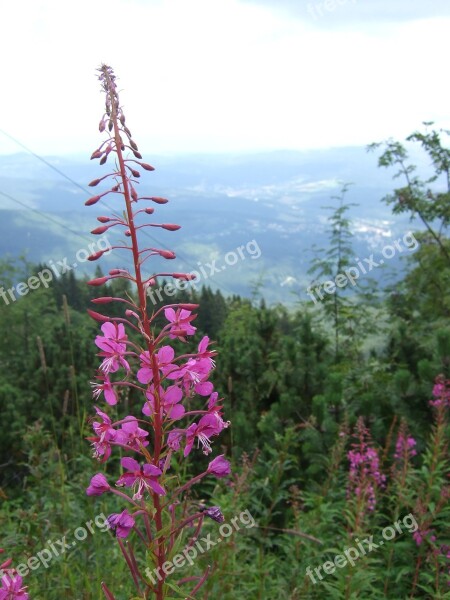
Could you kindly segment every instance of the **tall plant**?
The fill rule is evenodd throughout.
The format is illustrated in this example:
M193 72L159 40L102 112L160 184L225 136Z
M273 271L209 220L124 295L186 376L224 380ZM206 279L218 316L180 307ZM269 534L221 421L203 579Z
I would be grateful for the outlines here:
M114 72L108 65L101 65L99 78L105 97L105 111L98 127L107 137L91 156L103 165L115 157L111 171L88 184L93 187L105 181L113 182L111 187L85 201L88 206L96 205L103 196L110 195L123 203L123 213L96 217L101 225L91 232L100 235L114 227L122 230L125 241L112 247L132 257L132 269L118 268L88 282L92 286L101 286L110 280L121 279L134 285L135 294L124 297L103 296L92 301L101 308L115 302L124 309L123 317L109 317L92 310L88 313L101 324L101 333L95 340L101 359L93 394L96 401L105 400L106 408L96 406L91 440L96 458L104 464L115 451L120 451L122 472L113 485L109 483L104 473L94 474L87 490L88 495L115 494L120 502L117 513L110 515L108 520L131 574L138 598L193 598L208 576L209 567L202 575L167 579L176 567L170 561L182 546L185 527L195 525L194 539L199 535L205 515L221 523L224 518L219 508L203 506L194 512L182 496L208 474L222 478L230 473L230 465L221 454L211 461L206 469L187 481L182 481L180 463L198 446L207 456L212 452L211 441L229 424L224 422L218 396L209 380L216 352L210 349L209 337L203 337L194 351L178 351L197 330L193 325L197 304L169 304L153 312L147 304L147 292L161 277L187 281L193 279L192 274L175 272L143 272L148 259L175 260L175 253L161 248L141 246L138 238L145 227L158 227L167 231L177 231L180 225L169 223L140 223L140 218L154 214L152 204L161 205L168 203L164 197L138 195L137 184L142 171L154 171L153 167L144 162L125 120L125 115L120 104ZM111 417L127 397L138 397L138 416L125 412L117 420ZM146 555L145 569L138 563L136 544L141 544ZM102 587L105 597L111 600L115 597L104 580ZM100 260L104 250L90 256L90 260Z

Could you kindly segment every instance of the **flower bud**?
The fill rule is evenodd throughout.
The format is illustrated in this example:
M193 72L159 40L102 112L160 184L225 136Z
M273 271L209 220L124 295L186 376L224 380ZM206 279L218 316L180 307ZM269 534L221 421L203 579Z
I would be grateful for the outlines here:
M205 515L206 515L215 521L219 523L223 523L225 519L224 516L221 511L220 507L216 506L212 506L203 511Z
M12 558L8 558L7 560L0 565L0 570L6 569L12 564L13 560ZM1 549L2 552L4 552L4 549Z
M225 477L229 475L231 471L230 463L224 457L224 455L220 455L209 463L207 470L208 473L214 475L219 478Z
M139 315L134 311L130 309L128 309L125 311L125 315L128 319L131 316L135 317L137 321L138 320L139 322Z
M91 302L97 304L109 303L113 301L113 297L101 297L97 298L91 299Z
M90 158L90 160L96 159L101 157L102 156L102 152L98 149L97 150L93 152Z
M100 250L100 251L94 253L87 257L87 260L92 261L98 260L103 254L105 252L104 250Z
M148 214L152 214L154 213L154 209L155 208L149 207L145 209L145 213Z
M112 269L108 272L112 276L124 274L129 275L129 273L127 270L121 269Z
M158 204L164 204L168 203L168 200L164 198L160 197L151 197L147 198L143 198L145 199L149 199Z
M172 224L163 224L160 226L164 229L171 231L175 231L181 228L181 226L180 225Z
M137 202L138 199L138 195L134 187L130 185L130 190L131 196L133 200L133 201Z
M97 219L99 222L104 223L110 222L112 219L110 217L102 216L98 216Z
M100 286L107 282L109 278L105 276L98 278L96 278L87 282L89 284L87 285L96 286Z
M101 314L96 312L89 309L87 309L87 312L91 318L95 320L100 322L109 321L110 317L102 315Z
M133 153L136 158L141 159L142 159L142 157L141 153L135 150L133 150Z
M172 276L173 278L178 279L189 281L197 279L195 278L197 277L193 274L187 273L173 273Z
M97 186L103 178L98 178L100 179L95 179L91 181L88 185L88 186L93 187Z
M101 134L105 129L105 123L104 119L102 119L99 124L99 130Z
M175 259L176 257L175 253L171 251L161 250L159 250L158 253L161 256L166 259Z
M138 147L136 143L131 139L129 141L130 145L132 148L133 149L137 151L138 149Z
M140 162L142 163L139 163L142 167L143 168L148 171L154 171L155 169L155 168L147 163L146 163Z
M91 233L92 234L96 235L100 235L102 234L109 229L109 226L107 225L103 225L92 230Z
M88 199L85 203L86 206L90 206L94 204L100 200L102 196L101 195L97 195L97 196L92 197Z

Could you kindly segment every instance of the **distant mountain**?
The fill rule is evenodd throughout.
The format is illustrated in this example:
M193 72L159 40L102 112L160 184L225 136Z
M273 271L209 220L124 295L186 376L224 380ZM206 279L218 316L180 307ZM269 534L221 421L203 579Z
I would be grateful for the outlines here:
M361 260L408 232L412 226L406 219L392 216L390 209L380 199L394 187L391 173L377 168L377 157L359 147L302 152L282 151L258 154L226 155L197 155L147 158L157 170L143 175L140 189L143 195L161 195L172 200L168 205L155 207L155 222L177 222L183 226L177 234L149 227L144 230L146 245L175 249L178 259L170 263L171 270L198 270L204 283L228 293L249 295L253 286L260 281L263 293L269 302L281 301L291 303L297 298L306 299L306 290L311 278L306 274L316 247L327 247L327 219L330 213L321 207L336 204L332 197L338 194L344 182L352 183L345 199L359 204L350 211L353 224L355 253ZM99 167L86 157L45 157L42 161L32 155L21 153L0 158L0 254L15 256L25 252L31 262L60 261L65 257L72 266L76 252L97 239L88 232L98 225L96 215L110 213L110 207L119 210L117 202L111 195L105 197L105 203L87 209L83 202L96 192L86 186L91 179L108 172L107 166ZM375 270L370 274L382 281L400 265L399 256L386 261L386 269ZM114 250L103 264L103 269L123 265L123 254ZM108 239L112 245L121 240L118 229L108 232ZM77 264L77 273L92 272L92 263ZM151 267L167 270L167 261Z

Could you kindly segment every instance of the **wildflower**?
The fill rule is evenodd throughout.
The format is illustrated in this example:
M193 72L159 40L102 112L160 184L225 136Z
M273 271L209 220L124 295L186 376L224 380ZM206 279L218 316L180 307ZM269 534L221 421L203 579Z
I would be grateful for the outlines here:
M182 391L177 385L172 385L165 390L161 387L159 387L159 394L160 408L166 416L172 420L178 420L182 418L185 413L185 409L183 405L179 404L182 398ZM145 415L150 416L154 414L155 410L154 386L153 385L146 391L146 396L148 400L143 406L142 411Z
M433 535L433 531L428 529L427 530L423 530L417 529L413 534L413 538L415 541L417 546L420 546L425 539L428 538L430 542L434 542L436 541L436 537L437 536Z
M359 439L358 443L352 444L353 449L348 452L348 458L350 462L348 494L354 493L357 498L362 500L366 504L369 511L374 511L376 504L376 489L383 486L385 481L385 476L380 472L379 465L379 459L377 451L368 445L370 439L368 431L364 425L363 419L359 417L356 427L356 434Z
M414 456L418 453L414 448L416 445L416 441L413 437L409 436L405 436L400 430L397 438L395 450L394 459L399 460L406 458L407 459Z
M161 483L173 457L181 460L182 456L174 456L184 442L184 456L189 454L196 439L206 455L211 452L211 439L229 425L222 418L222 407L210 379L216 352L210 349L211 342L207 336L202 337L195 353L187 352L179 357L170 345L160 346L161 340L176 340L184 342L197 331L193 323L198 305L190 303L170 305L151 313L146 301L147 292L161 276L186 281L196 279L193 274L176 272L147 274L144 262L152 256L175 260L175 252L154 248L139 248L140 227L154 226L173 231L180 227L171 223L149 223L138 226L134 217L140 214L152 215L154 208L136 208L137 203L167 204L168 200L158 196L140 196L136 187L140 172L136 166L149 172L154 168L142 161L142 157L127 125L119 100L115 75L110 67L102 64L99 77L105 94L105 110L98 128L108 137L91 155L102 164L115 162L111 172L90 182L92 187L112 179L111 189L89 199L85 204L94 206L104 194L119 194L124 201L123 218L117 215L97 217L101 225L91 232L100 235L112 226L119 227L125 242L114 248L132 251L134 269L113 268L106 277L99 277L87 283L98 287L117 277L137 285L133 293L125 291L122 298L107 296L92 300L95 304L126 303L122 317L112 318L90 310L89 315L101 324L101 333L95 340L102 361L96 382L92 383L94 399L98 400L102 393L107 404L118 404L118 389L129 391L129 406L141 406L146 420L132 416L118 417L114 424L108 415L96 408L97 415L93 424L95 436L91 438L96 456L104 461L111 455L112 447L118 445L145 458L145 465L128 456L121 458L123 472L115 484L132 488L133 500L142 500L141 509L132 514L126 511L108 516L108 523L119 539L127 537L142 513L146 521L145 527L137 531L147 553L155 557L170 557L174 536L166 534L169 521L171 530L177 530L175 505L169 495L169 502L160 502L157 496L167 494ZM222 455L211 461L207 470L192 478L183 485L178 485L178 477L167 477L167 484L171 486L176 482L175 496L184 493L209 473L223 478L231 472L229 464ZM203 397L207 410L195 406L193 401L188 414L200 415L199 422L169 431L168 422L177 421L187 415L182 398L191 398L196 394ZM111 488L103 474L93 475L86 493L96 496L109 491L122 496L129 496ZM133 557L133 550L119 543L140 594L139 574ZM219 507L210 507L204 513L220 524L224 519ZM159 599L165 592L165 573L154 590ZM209 574L209 566L192 591L189 597L194 596ZM133 333L133 341L128 340L124 324L142 337L141 346ZM163 310L167 324L159 330L158 321ZM120 370L127 373L121 380L110 376ZM102 588L108 598L113 596L103 581ZM95 252L88 258L94 260L101 257L101 252ZM141 396L140 404L135 403L136 392ZM148 432L139 426L146 421ZM184 513L188 507L180 498ZM181 523L180 529L187 525L185 518ZM184 471L177 468L177 474ZM134 370L136 359L139 363Z
M115 531L116 537L125 538L129 535L135 524L135 520L133 516L126 509L121 513L114 513L110 515L107 519L108 524L113 531Z
M158 367L164 375L171 371L177 370L178 369L177 365L172 364L175 354L174 350L169 346L162 346L155 355ZM137 378L140 383L147 384L151 382L153 378L153 372L149 352L147 351L140 354L141 366L137 373Z
M98 473L91 478L90 484L86 490L86 494L90 496L99 496L106 492L108 492L111 488L107 481L105 475Z
M432 400L429 402L431 406L436 407L443 406L450 407L450 380L446 380L443 375L438 375L435 380L435 384L433 388L432 393L436 400Z
M91 385L94 389L93 396L97 401L103 391L105 400L110 406L117 404L117 397L112 384L107 374L103 375L101 374L96 377L104 383L91 382Z
M0 600L28 600L29 596L26 591L27 587L28 586L22 587L22 577L18 575L14 575L7 573L1 578L2 587L0 589Z
M104 322L101 328L103 336L98 335L95 340L95 344L103 351L98 355L105 358L99 368L106 374L116 372L122 365L128 372L130 369L129 365L124 356L126 353L126 343L127 337L123 323L118 324L110 322Z
M143 439L149 435L146 431L139 427L136 417L129 415L125 419L121 426L121 430L117 431L116 442L135 450L140 451L142 446L145 447L149 445L148 441Z
M221 509L217 506L213 506L203 510L203 513L215 521L219 523L223 523L225 519L223 513L222 515Z
M222 478L230 474L231 471L230 464L225 458L224 460L224 455L220 455L210 462L207 469L207 472L214 475L219 478Z
M184 388L186 395L189 396L193 391L202 396L209 396L213 391L213 384L207 381L212 367L212 361L208 358L203 358L197 359L191 358L183 365L167 373L167 378L173 380L180 380Z
M117 433L118 433L112 426L111 420L107 414L103 412L97 407L95 407L97 414L101 417L102 421L101 423L94 421L93 426L94 431L98 436L86 438L91 441L94 449L93 456L103 462L107 460L111 454L111 442L116 441Z
M172 325L169 331L169 336L172 340L177 338L182 341L186 341L184 337L186 335L193 335L197 329L189 323L196 318L196 314L191 316L191 311L183 309L178 309L175 312L173 308L165 308L164 313L166 318Z
M161 495L165 495L165 489L157 482L157 477L162 475L162 471L156 466L149 464L144 464L142 468L137 461L130 457L123 457L121 461L122 466L129 471L122 475L116 483L117 486L124 486L137 488L133 496L133 500L142 498L145 490L151 493L155 493Z
M112 422L109 416L105 413L101 411L98 407L94 407L98 415L103 421L100 423L96 421L93 422L93 426L94 432L98 435L101 442L114 440L116 436L116 430L112 426Z
M182 433L177 431L174 431L169 433L167 440L167 444L170 449L174 451L175 451L179 450L181 442L182 437Z
M191 451L195 438L198 438L199 443L201 443L203 447L203 453L207 455L212 452L210 441L211 437L219 434L224 427L220 422L221 420L223 424L222 418L217 419L216 415L206 414L200 420L198 424L193 423L186 431L186 444L184 452L184 457L188 456Z

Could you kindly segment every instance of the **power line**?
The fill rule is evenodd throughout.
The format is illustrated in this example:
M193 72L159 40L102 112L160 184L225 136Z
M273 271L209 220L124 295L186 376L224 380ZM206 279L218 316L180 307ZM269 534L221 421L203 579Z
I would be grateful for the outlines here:
M87 194L92 193L88 189L84 187L44 158L36 153L21 142L2 129L0 127L0 132L15 143L55 172L68 181L73 185ZM87 238L80 234L72 230L47 214L42 212L37 209L33 208L5 193L0 191L0 194L32 211L33 211L47 219L52 221L61 227L84 240L92 241L92 238ZM171 250L171 248L148 233L148 230L141 230L141 234L156 243L157 247L161 247L167 250ZM189 269L196 271L198 270L190 265L188 260L177 252L176 255L185 262ZM97 203L102 205L108 210L113 212L113 209L102 199ZM216 282L217 286L227 291L231 294L235 293L229 289L222 283ZM210 275L210 279L215 279L214 275Z

